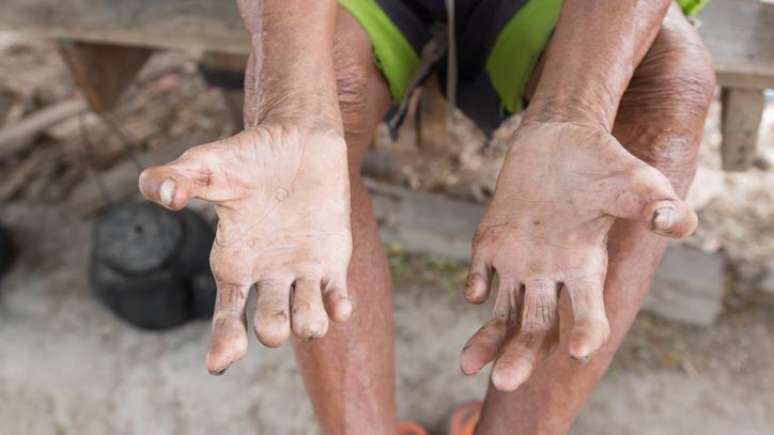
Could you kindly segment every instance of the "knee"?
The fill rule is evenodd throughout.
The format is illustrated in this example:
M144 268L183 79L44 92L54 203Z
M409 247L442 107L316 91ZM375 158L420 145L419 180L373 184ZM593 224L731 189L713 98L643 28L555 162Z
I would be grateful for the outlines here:
M635 73L626 96L622 102L619 118L621 125L637 132L639 138L630 138L634 143L632 151L640 158L658 166L692 173L701 139L708 110L715 91L715 75L710 55L693 27L686 23L670 27L666 23L643 62Z
M367 95L368 83L368 78L362 67L354 63L351 59L337 62L336 71L338 98L345 138L347 144L350 175L352 179L359 179L361 166L378 122L371 119L368 113L368 99Z
M353 59L343 59L337 60L336 71L336 77L339 106L341 113L345 133L352 138L358 138L362 135L367 123L367 69L361 65L356 64Z
M337 18L337 28L333 46L333 60L336 77L340 112L347 141L349 146L361 148L369 144L372 135L381 118L375 115L374 105L379 106L379 101L372 95L373 81L379 79L379 73L375 66L370 42L365 31L355 19L343 8L339 7Z
M640 68L636 72L632 82L635 91L631 97L639 108L657 113L666 118L683 122L700 120L702 125L715 90L715 75L710 55L693 28L678 30L665 28L658 37Z
M663 64L664 71L662 76L664 92L664 104L669 105L663 109L673 112L675 117L685 121L698 120L703 125L707 112L715 91L716 82L714 69L709 52L697 36L671 41L669 47L664 47Z

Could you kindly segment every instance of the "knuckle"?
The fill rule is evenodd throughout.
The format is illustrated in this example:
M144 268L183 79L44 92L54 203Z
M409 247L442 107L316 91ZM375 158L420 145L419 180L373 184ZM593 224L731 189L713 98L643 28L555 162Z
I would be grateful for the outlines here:
M296 272L296 276L300 278L305 280L316 281L320 281L324 275L324 268L323 264L319 261L315 260L310 260L297 264L295 268Z
M497 240L497 234L493 229L486 227L479 227L475 233L471 242L472 250L474 254L474 258L487 255Z
M312 305L308 301L304 300L296 299L293 303L292 310L292 314L295 318L295 321L298 322L297 316L302 315L306 315L312 311Z
M283 324L288 321L289 317L287 310L283 308L277 309L276 308L273 310L267 310L264 315L265 321L274 324Z
M666 181L664 175L656 169L647 165L639 165L629 171L629 176L631 184L638 190L645 190L656 187L661 189Z
M525 313L521 326L522 332L529 333L541 334L549 331L554 325L556 316L555 314L555 310L544 310L540 309L530 313Z

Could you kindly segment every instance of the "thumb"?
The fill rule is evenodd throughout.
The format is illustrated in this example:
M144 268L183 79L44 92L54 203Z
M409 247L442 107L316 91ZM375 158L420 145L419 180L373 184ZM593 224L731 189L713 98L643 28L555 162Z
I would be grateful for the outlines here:
M677 199L676 200L660 201L654 201L647 204L644 209L642 214L647 223L649 229L654 232L661 235L677 239L687 237L695 231L698 223L698 216L683 200Z
M695 212L677 195L668 179L658 169L643 165L637 169L626 172L625 179L620 183L621 189L606 212L610 215L621 218L641 221L648 229L659 235L674 238L683 238L693 233L698 223L698 218Z
M139 190L145 198L173 210L178 210L184 208L192 198L204 196L204 192L210 183L211 172L203 159L199 158L198 153L188 151L179 158L167 164L147 168L139 175Z

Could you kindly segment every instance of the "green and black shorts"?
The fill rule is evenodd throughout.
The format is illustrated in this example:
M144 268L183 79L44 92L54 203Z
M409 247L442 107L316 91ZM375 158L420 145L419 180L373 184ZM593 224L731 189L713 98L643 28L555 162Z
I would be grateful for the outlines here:
M558 20L563 0L454 0L454 28L457 57L456 105L487 134L496 129L504 118L523 109L526 103L523 97L525 86ZM387 82L393 102L398 106L407 98L422 63L423 48L433 39L434 29L447 22L448 14L444 0L338 0L339 4L350 12L365 30L370 40L377 65ZM692 14L698 11L707 0L677 0L685 13ZM445 83L447 63L444 57L436 62L432 69L440 73L441 81Z

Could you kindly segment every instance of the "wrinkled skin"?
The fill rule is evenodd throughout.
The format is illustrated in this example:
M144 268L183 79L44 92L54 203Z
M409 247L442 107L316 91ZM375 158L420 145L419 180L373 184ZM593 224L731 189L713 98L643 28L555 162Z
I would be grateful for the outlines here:
M493 384L500 390L513 391L528 378L540 356L554 348L558 341L557 303L559 291L568 291L574 319L569 345L570 356L584 361L605 342L610 332L604 308L603 289L607 263L607 233L616 218L639 220L652 231L668 237L684 237L696 229L697 216L681 201L664 175L627 152L614 137L599 127L580 124L526 121L516 132L500 174L494 198L479 226L473 245L473 258L465 295L470 302L481 303L487 299L490 288L496 293L493 319L474 335L463 350L462 369L465 374L477 373L486 363L496 360L492 375Z
M302 339L316 339L326 334L330 319L344 322L350 315L352 308L346 289L347 270L352 250L348 175L345 143L342 137L333 131L300 130L296 127L260 125L225 140L194 147L169 164L145 170L140 178L140 189L145 197L173 210L182 209L192 197L214 203L219 219L217 233L211 256L211 266L218 288L210 345L206 363L211 372L220 373L245 354L247 346L245 303L250 287L255 283L257 290L257 305L254 321L256 337L265 345L275 347L283 343L292 331Z

